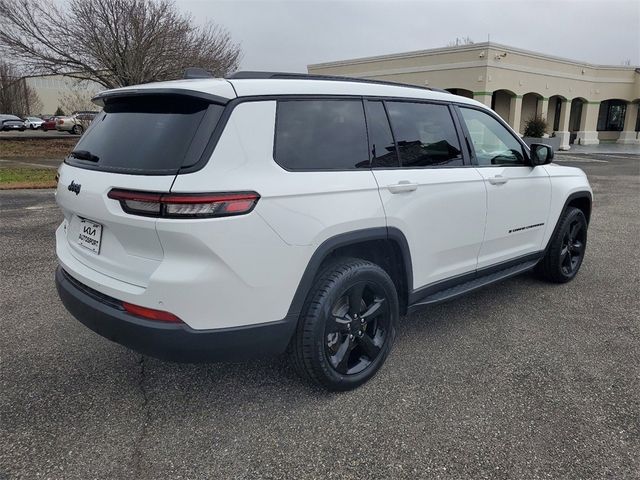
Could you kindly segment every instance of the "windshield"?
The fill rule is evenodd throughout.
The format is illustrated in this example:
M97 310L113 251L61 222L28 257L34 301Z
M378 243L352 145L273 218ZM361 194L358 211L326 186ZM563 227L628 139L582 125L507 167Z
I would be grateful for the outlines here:
M103 111L96 116L86 133L73 150L87 153L67 158L66 162L75 166L94 169L133 174L176 174L180 168L190 166L197 162L219 118L224 107L191 97L175 95L148 95L112 99L106 103Z

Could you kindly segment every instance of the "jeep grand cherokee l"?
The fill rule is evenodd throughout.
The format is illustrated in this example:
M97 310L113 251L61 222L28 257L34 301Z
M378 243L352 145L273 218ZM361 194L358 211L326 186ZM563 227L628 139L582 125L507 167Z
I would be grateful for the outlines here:
M380 82L285 74L264 74L252 72L225 79L194 79L141 85L102 92L94 100L103 108L60 169L57 201L65 216L57 232L57 288L64 305L78 320L101 335L143 353L161 358L191 361L233 359L286 352L301 375L330 390L353 389L375 375L391 350L400 316L532 269L549 282L568 282L576 275L584 258L592 192L582 170L552 164L552 148L542 145L526 146L512 129L491 110L476 101L440 91Z

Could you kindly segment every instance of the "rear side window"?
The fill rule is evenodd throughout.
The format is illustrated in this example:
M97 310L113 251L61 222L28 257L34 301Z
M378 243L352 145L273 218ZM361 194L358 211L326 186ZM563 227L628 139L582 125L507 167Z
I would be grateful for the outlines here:
M113 99L106 103L103 112L96 116L88 130L75 147L74 151L89 152L94 161L83 160L70 155L66 163L87 168L133 174L175 174L180 168L193 165L198 161L225 107L190 97L174 95L149 95Z
M392 101L385 102L398 147L402 167L455 166L463 166L463 159L459 141L454 123L448 107L446 105L423 103L399 102Z
M280 100L277 105L274 156L277 163L285 169L299 171L324 170L346 170L369 167L368 147L363 105L360 100Z

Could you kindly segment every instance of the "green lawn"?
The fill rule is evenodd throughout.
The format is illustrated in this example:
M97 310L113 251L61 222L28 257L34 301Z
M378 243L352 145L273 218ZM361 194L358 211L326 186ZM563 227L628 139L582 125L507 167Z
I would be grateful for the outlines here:
M0 189L29 188L52 188L56 186L56 182L55 177L57 173L55 169L35 168L27 168L22 167L18 168L0 168Z

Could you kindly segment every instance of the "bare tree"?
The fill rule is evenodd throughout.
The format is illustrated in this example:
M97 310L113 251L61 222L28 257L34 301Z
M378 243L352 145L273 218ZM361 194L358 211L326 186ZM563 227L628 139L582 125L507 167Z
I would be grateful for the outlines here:
M180 78L185 68L192 66L204 68L216 76L223 76L237 69L241 56L241 47L232 41L229 33L224 28L212 23L197 27L190 15L179 11L171 0L70 0L60 7L49 1L26 0L17 7L15 0L0 0L0 54L24 65L32 73L62 74L82 80L93 80L108 88L163 80Z
M0 113L22 116L36 113L41 113L42 104L37 94L33 88L27 85L26 79L19 75L18 71L10 64L5 61L0 61Z
M86 81L71 81L69 84L69 88L62 92L60 92L60 107L65 111L70 113L78 111L86 111L97 110L97 107L91 100L98 92L90 87L93 85L95 88L95 84L92 84Z
M68 87L65 91L61 91L59 100L60 106L63 110L69 113L80 111L97 110L98 108L91 100L99 91L95 88L96 84L85 81L73 81L68 82Z

